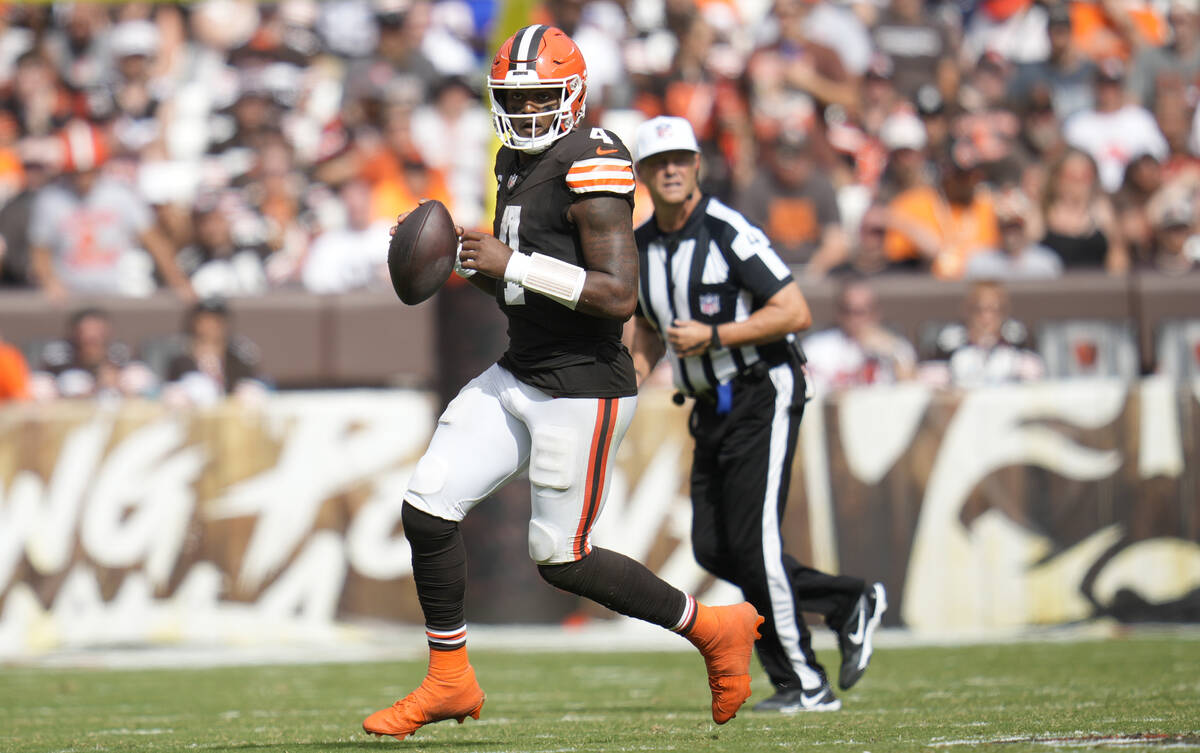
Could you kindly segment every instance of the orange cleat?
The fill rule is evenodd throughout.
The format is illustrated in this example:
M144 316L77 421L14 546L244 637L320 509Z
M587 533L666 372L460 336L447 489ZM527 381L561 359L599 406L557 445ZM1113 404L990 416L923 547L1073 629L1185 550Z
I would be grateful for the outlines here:
M737 605L710 607L697 603L697 616L694 626L686 637L700 650L704 658L709 678L709 685L712 697L712 718L718 724L724 724L735 716L738 709L751 696L749 671L754 642L759 636L758 627L765 621L747 601Z
M366 733L378 736L389 735L402 740L424 725L453 718L461 725L468 716L478 720L486 696L478 684L473 668L466 661L466 649L461 649L461 661L445 662L449 657L437 655L459 653L432 651L429 672L418 688L390 707L373 713L363 721L363 728Z

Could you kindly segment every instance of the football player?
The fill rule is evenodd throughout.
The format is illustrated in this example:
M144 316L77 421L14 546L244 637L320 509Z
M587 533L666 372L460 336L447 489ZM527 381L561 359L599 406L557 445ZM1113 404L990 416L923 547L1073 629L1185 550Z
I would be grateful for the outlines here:
M750 694L749 659L761 618L749 603L711 608L669 585L632 559L591 545L590 532L604 505L615 453L636 408L636 387L632 358L621 342L622 329L636 305L638 263L632 228L633 173L630 152L617 136L601 128L585 128L586 66L576 44L558 28L534 24L518 31L501 46L493 61L488 82L495 129L503 145L496 158L497 202L492 234L457 230L461 239L458 272L495 299L508 319L509 347L498 362L466 385L446 409L404 495L403 526L412 548L414 578L425 620L430 656L427 675L416 691L363 721L366 732L402 739L424 725L446 719L478 718L485 697L467 657L464 612L466 557L458 525L472 507L527 469L531 488L532 513L528 531L529 553L546 582L622 613L680 633L700 649L708 671L714 721L727 722Z

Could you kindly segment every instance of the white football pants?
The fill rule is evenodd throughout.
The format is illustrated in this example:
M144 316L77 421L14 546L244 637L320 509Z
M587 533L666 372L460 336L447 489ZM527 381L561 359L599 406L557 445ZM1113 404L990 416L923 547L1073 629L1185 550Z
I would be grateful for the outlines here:
M414 507L436 517L458 522L477 504L528 468L532 508L528 539L530 557L539 564L559 564L578 560L590 552L590 532L604 505L616 451L635 412L636 396L620 398L554 398L520 381L499 365L492 366L465 386L443 412L427 450L416 466L404 499Z

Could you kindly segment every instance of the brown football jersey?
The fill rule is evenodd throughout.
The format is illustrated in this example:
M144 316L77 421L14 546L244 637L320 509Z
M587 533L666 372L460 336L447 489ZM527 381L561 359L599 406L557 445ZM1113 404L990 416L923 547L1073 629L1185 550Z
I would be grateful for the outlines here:
M521 164L515 151L501 147L496 159L497 197L493 233L515 251L528 254L536 252L585 268L579 232L566 214L573 203L600 196L616 196L633 203L634 180L630 151L615 134L600 128L582 128L558 140L544 152ZM631 356L621 342L622 322L581 313L516 284L500 282L496 299L508 319L509 347L499 363L523 381L555 397L619 397L637 394Z

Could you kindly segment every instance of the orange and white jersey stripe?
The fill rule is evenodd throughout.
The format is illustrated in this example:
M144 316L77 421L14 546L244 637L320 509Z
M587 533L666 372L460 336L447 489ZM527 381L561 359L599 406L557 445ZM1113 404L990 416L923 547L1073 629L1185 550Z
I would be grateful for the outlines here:
M565 180L571 191L577 193L604 192L608 193L629 194L634 191L635 183L631 161L626 159L597 157L575 161L568 170Z

